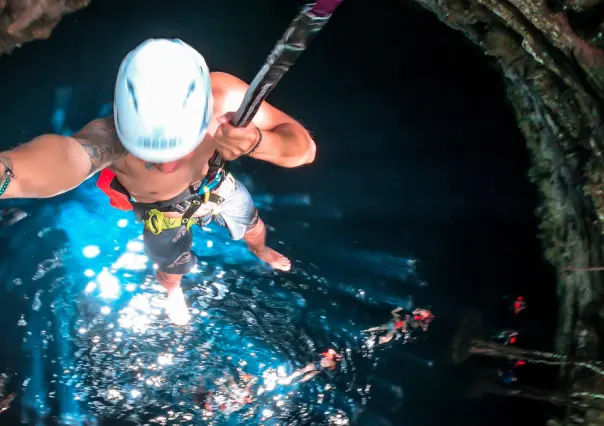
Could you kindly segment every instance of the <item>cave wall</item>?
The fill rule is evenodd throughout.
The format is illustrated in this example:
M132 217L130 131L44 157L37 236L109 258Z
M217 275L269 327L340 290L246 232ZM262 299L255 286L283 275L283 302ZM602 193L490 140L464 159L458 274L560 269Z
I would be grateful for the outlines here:
M604 313L602 301L603 280L604 254L602 248L602 234L604 222L604 174L602 108L604 97L604 23L604 0L415 0L449 26L462 32L492 58L500 69L506 82L508 97L533 157L530 179L540 188L542 202L537 211L545 257L559 272L558 294L562 305L556 350L567 354L578 342L576 355L598 358L598 330L602 328ZM582 336L578 341L572 336Z
M55 27L65 15L86 7L91 0L0 0L0 55L9 53L26 42L48 38Z

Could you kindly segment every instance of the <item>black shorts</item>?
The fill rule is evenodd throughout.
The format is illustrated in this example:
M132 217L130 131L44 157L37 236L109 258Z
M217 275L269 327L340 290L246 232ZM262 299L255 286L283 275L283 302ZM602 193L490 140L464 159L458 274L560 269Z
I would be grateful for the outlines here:
M233 240L241 240L246 232L255 226L258 220L258 212L249 193L244 185L229 175L221 185L216 192L225 200L219 205L203 206L210 208L211 212L199 220L199 224L205 225L213 219L222 226L228 229ZM159 270L166 273L183 275L189 272L197 262L197 258L191 251L193 241L192 230L188 230L183 226L179 228L164 230L158 236L145 229L143 234L145 251L146 255L157 265Z

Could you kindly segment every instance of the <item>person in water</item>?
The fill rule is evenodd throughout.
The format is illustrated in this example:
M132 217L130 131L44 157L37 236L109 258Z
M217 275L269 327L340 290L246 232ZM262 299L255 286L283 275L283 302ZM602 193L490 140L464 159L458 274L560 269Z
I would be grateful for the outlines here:
M434 318L433 313L428 309L418 308L413 311L410 322L411 327L416 328L420 328L424 331L428 330L430 324Z
M519 334L516 330L503 330L491 339L496 343L504 345L510 345L515 344L518 338Z
M182 276L190 271L198 259L191 253L192 242L191 223L204 224L213 218L229 229L231 237L236 240L243 239L254 254L275 269L286 271L292 266L286 257L266 246L266 229L246 188L228 173L202 202L195 198L209 169L208 161L217 150L227 162L245 156L288 168L298 167L313 162L315 155L315 143L307 130L293 118L263 101L249 126L238 128L228 124L250 86L232 75L220 72L210 72L202 55L189 45L177 39L148 39L127 54L120 66L116 81L113 116L93 120L71 136L45 134L10 151L0 152L0 198L48 198L69 191L101 170L98 186L112 196L111 205L132 211L145 223L144 242L146 254L157 266L156 277L168 292L168 312L175 323L187 323L189 314L180 285ZM193 211L190 221L185 215Z
M289 385L296 379L300 378L299 382L306 382L325 370L333 371L337 368L338 364L342 361L343 357L333 349L329 349L321 354L321 358L319 361L311 362L301 369L297 370L289 376L279 380L279 383L283 385Z
M364 332L369 333L373 333L383 331L387 331L387 334L383 336L380 336L378 340L379 344L384 344L390 342L394 336L398 333L402 333L403 334L407 333L407 324L408 316L404 314L407 312L404 307L398 307L391 312L392 318L388 323L374 327L364 330Z
M364 330L367 333L373 333L382 331L386 331L386 334L378 338L378 344L384 344L390 342L397 333L406 334L408 331L409 327L416 328L421 327L423 331L427 331L428 327L434 316L430 310L421 308L417 308L411 312L402 307L398 307L391 312L392 318L388 323L375 327Z
M238 375L239 381L237 381L233 375L227 373L227 377L219 381L220 385L213 384L214 390L209 390L207 384L203 383L195 390L194 397L194 401L197 406L201 407L209 413L218 410L226 413L237 411L245 406L254 402L254 398L252 394L252 387L258 382L258 378L249 374L240 372Z

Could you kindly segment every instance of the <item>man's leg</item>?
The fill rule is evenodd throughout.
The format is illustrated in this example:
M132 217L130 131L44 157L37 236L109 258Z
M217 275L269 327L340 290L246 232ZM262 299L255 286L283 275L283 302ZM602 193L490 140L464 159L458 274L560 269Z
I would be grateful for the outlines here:
M226 199L217 207L218 213L216 217L217 221L222 225L228 227L232 240L238 240L243 239L247 244L249 249L259 258L269 264L273 268L284 271L289 271L291 267L291 263L289 259L272 249L266 246L266 229L265 225L258 215L258 212L248 191L242 183L230 177L231 181L226 181L221 187L219 191L222 190L220 195Z
M382 331L386 331L390 329L390 324L386 324L382 325L374 327L364 330L362 330L362 332L366 332L368 333Z
M253 253L259 258L267 263L276 270L289 271L291 268L291 263L289 259L272 249L266 246L266 228L261 218L258 217L256 224L244 234L243 239L247 244L249 249Z
M156 272L156 277L158 281L167 291L169 295L180 287L180 283L183 275L181 274L170 274L162 271L158 269Z
M385 336L381 336L378 340L379 344L384 344L390 342L395 335L396 331L393 330L393 331L388 332Z
M197 261L196 257L191 253L192 241L192 233L183 227L163 231L157 236L147 230L144 231L144 242L146 254L157 266L156 276L159 282L168 292L167 312L173 322L180 325L187 323L189 318L188 310L180 284L182 276L190 271Z

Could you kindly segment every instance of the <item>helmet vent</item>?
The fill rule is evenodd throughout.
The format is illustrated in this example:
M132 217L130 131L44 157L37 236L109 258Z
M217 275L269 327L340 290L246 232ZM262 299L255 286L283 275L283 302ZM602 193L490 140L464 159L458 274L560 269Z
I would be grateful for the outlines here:
M128 79L127 82L127 88L131 98L135 110L138 114L138 105L137 98L135 92L134 85L130 79Z
M115 108L115 115L114 113L115 119L115 123L116 127L118 130L118 132L120 128L119 113L119 112L117 108Z
M196 85L195 81L192 81L189 86L188 89L186 96L183 102L183 108L185 107L188 100L193 92L195 91Z

